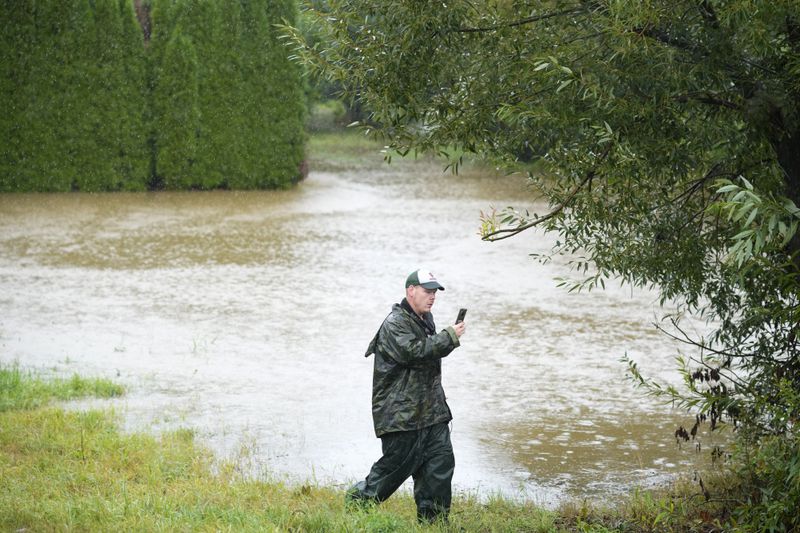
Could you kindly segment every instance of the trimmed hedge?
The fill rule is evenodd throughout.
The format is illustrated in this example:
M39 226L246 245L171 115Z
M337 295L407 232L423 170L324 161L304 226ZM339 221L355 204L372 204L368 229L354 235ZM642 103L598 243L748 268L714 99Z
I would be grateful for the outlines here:
M0 119L0 191L86 191L202 188L273 188L289 186L300 178L304 153L304 103L299 68L289 61L272 25L296 17L294 0L151 0L146 4L151 13L152 40L146 44L131 0L0 0L0 14L5 22L0 31L0 94L5 110Z

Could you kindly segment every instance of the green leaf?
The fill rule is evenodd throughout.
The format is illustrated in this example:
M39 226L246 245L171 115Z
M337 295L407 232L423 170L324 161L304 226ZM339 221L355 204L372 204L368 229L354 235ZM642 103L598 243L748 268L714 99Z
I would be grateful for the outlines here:
M758 213L758 207L754 207L750 213L750 214L744 224L744 226L748 226L753 222L755 218Z
M751 209L751 205L745 204L732 212L732 221L736 222L743 218L746 213Z

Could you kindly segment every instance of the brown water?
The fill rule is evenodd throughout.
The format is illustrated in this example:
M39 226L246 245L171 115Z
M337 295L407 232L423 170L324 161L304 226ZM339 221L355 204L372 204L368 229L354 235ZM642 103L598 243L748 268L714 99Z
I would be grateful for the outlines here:
M375 166L314 172L292 191L116 194L0 195L0 361L65 374L108 376L128 386L127 396L111 402L129 430L158 431L188 426L221 457L239 457L254 475L346 485L364 476L381 451L370 420L371 359L363 359L364 348L392 304L402 298L405 275L419 265L432 269L447 288L432 310L440 326L453 320L459 307L470 308L462 346L443 362L444 384L454 416L452 428L457 460L455 488L481 496L500 493L551 504L568 497L609 498L633 487L663 482L676 473L691 473L696 456L691 445L678 450L671 433L687 419L632 391L619 358L629 353L649 375L678 383L674 361L678 348L650 325L662 315L654 294L613 285L604 291L568 295L554 280L571 274L562 258L542 266L527 254L547 252L552 238L533 231L500 243L483 243L477 235L479 210L510 205L539 209L521 178L491 176L475 171L459 176L443 174L437 162L382 165L377 155Z

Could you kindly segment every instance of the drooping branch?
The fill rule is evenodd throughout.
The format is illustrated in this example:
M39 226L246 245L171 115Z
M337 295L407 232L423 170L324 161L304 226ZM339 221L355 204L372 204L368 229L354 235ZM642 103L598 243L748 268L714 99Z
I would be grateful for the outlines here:
M671 35L669 32L657 28L649 27L637 27L632 29L633 32L650 38L661 43L682 51L691 52L696 52L702 48L697 43Z
M585 8L572 9L532 16L517 20L489 26L479 27L465 27L439 32L437 34L454 33L475 33L496 31L500 29L507 28L516 27L548 19L568 15L574 15L586 13Z
M684 203L694 194L703 188L706 183L712 179L729 174L722 171L722 164L718 162L712 166L712 168L703 176L693 181L689 187L679 195L669 201L668 204L673 204L679 201L683 200Z
M683 192L676 196L667 200L664 202L653 207L650 212L656 212L667 207L680 203L681 207L686 204L692 196L703 189L707 183L713 179L725 176L735 177L741 174L743 170L728 171L724 171L722 163L719 162L714 164L708 172L701 177L691 181L688 187Z
M723 107L734 110L739 111L743 109L741 105L736 103L719 97L708 91L694 91L696 92L685 93L677 96L676 101L683 103L693 100L705 104Z
M594 176L594 172L590 171L582 181L573 189L565 200L556 207L553 211L526 224L513 228L506 228L493 231L482 236L482 240L492 242L501 240L512 237L524 231L540 224L558 215L571 201L575 196Z
M670 317L671 325L681 334L679 336L666 329L659 324L654 324L655 328L668 337L676 341L699 349L703 352L707 352L728 361L738 358L753 357L748 354L737 354L715 349L704 342L692 338L684 329L679 326L677 321L674 317ZM729 368L726 377L738 385L743 387L747 384ZM698 360L692 357L691 360L709 369L713 368L704 359ZM723 368L728 366L724 364L719 367L713 367L720 372Z
M555 217L567 207L568 207L579 192L588 184L590 185L592 180L596 175L598 167L605 159L610 152L612 144L609 144L599 157L594 167L588 171L582 181L572 189L564 200L557 205L552 211L542 217L538 217L528 223L512 228L499 229L488 233L482 236L482 240L492 242L512 237L524 231Z

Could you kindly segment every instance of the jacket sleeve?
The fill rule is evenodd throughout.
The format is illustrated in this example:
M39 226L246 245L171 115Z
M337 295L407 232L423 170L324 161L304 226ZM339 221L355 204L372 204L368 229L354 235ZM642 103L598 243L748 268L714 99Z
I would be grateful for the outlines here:
M443 330L431 336L421 337L415 331L412 325L403 320L387 320L381 329L379 340L383 353L402 365L409 366L415 366L437 360L447 356L460 344L454 331Z

